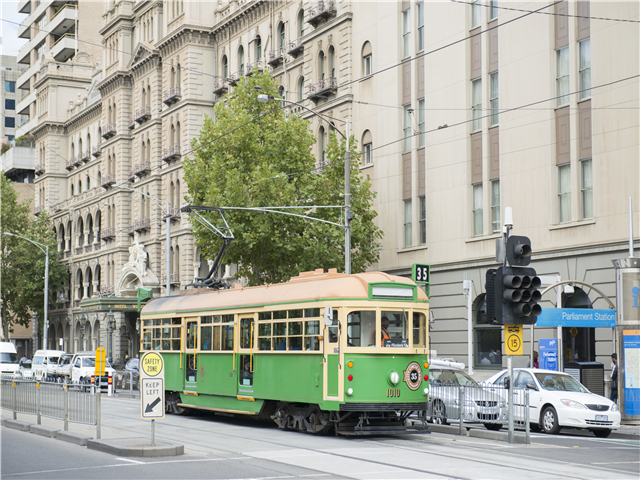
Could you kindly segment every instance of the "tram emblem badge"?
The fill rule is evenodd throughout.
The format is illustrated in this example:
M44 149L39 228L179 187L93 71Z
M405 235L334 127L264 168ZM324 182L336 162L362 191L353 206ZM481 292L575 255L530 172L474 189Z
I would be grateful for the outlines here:
M419 389L422 381L422 371L420 365L416 362L411 362L407 367L407 368L404 372L404 381L410 390L415 391Z

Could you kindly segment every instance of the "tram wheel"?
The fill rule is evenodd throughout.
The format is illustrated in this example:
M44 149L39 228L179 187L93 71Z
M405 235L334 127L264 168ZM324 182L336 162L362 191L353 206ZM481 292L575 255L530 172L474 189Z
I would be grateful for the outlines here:
M324 434L330 429L331 425L325 415L317 409L309 414L307 418L308 427L308 431L312 433L319 434Z
M288 409L285 405L279 405L277 408L275 413L271 417L278 426L278 427L283 429L287 428L289 421L289 417L290 417Z

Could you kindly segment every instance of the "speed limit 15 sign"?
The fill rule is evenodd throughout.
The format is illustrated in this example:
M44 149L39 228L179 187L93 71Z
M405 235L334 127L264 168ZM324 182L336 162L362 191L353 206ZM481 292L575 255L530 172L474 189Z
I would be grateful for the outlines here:
M412 278L416 283L429 284L430 282L430 265L426 264L413 264L412 274Z

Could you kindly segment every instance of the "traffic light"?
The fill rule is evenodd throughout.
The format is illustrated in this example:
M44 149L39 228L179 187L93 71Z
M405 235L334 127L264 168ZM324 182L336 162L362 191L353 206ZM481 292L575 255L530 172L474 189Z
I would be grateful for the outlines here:
M513 236L513 235L508 238L507 242L506 251L507 261L510 266L520 266L520 267L529 265L531 254L531 243L529 238L524 236Z
M506 325L511 324L535 324L537 316L541 314L541 307L537 304L541 299L541 295L538 289L542 284L534 268L520 267L499 267L501 268L488 270L486 278L486 312L489 323Z

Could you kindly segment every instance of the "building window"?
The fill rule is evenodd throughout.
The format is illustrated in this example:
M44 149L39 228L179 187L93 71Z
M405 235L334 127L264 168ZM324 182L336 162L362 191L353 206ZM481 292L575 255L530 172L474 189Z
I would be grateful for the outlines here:
M581 179L582 215L583 219L593 218L593 190L592 167L592 159L586 159L581 161Z
M4 124L5 128L15 128L15 118L13 117L5 117L5 121Z
M498 0L492 0L489 2L490 4L489 12L490 16L490 20L497 18L498 14Z
M472 107L473 123L472 127L473 131L477 131L482 129L482 80L483 79L479 78L472 81Z
M483 187L481 183L473 185L473 229L474 235L483 235Z
M582 99L591 97L591 62L590 43L590 39L586 39L580 42L580 65L579 69L580 91L580 98Z
M480 0L474 0L471 5L471 29L472 29L479 26L481 22L481 5L479 1Z
M571 185L570 164L566 164L558 167L558 186L559 208L559 223L571 221Z
M319 129L318 135L319 153L319 157L321 167L324 167L325 163L325 132L323 127L321 126Z
M228 64L227 57L225 56L223 56L222 61L222 73L224 78L226 79L228 76Z
M279 47L284 49L285 45L285 30L284 23L280 23L278 27Z
M43 57L46 50L46 42L44 42L38 46L37 49L37 58L41 58Z
M240 46L238 50L238 67L240 72L240 76L244 75L244 65L245 67L244 60L244 50L243 46Z
M424 3L417 3L417 21L418 27L417 25L418 43L418 52L423 51L424 49Z
M5 99L5 110L15 110L15 100L13 99Z
M304 77L301 77L298 82L298 93L299 101L305 100L304 99L304 87L305 89L304 80L305 82Z
M260 61L262 57L262 52L261 37L260 39L259 35L255 41L256 55L256 61Z
M493 126L497 125L499 122L499 85L498 72L490 73L490 98L491 118L490 125Z
M502 347L502 341L501 337L502 331L502 326L494 324L487 319L486 312L486 302L485 295L483 294L474 301L474 319L475 347L474 362L477 367L482 368L491 368L502 369L502 355L500 350Z
M373 163L372 158L372 143L368 143L363 145L363 159L364 165L369 165Z
M413 113L413 109L410 108L410 105L405 105L403 112L403 135L404 139L403 146L405 152L410 151L411 149L411 114Z
M404 246L409 248L412 244L412 199L408 199L404 201Z
M4 85L4 91L7 93L15 93L15 82L13 81L9 81L5 80Z
M364 76L368 76L372 74L372 55L370 54L366 55L363 59L363 70Z
M304 20L304 10L300 10L298 14L297 22L298 24L298 35L300 39L304 34L305 21Z
M558 96L557 101L557 106L560 107L569 104L569 46L556 50L557 70L556 84L557 88L556 96Z
M410 13L410 9L406 9L408 10L403 11L403 58L409 57L411 54L410 41L411 43L411 32Z
M491 203L492 225L492 233L498 233L501 231L500 218L500 180L493 180L491 183Z
M419 197L419 224L420 240L420 244L426 244L426 198L424 195Z
M425 102L424 98L418 100L418 116L419 120L418 129L420 133L419 136L419 147L425 147Z

